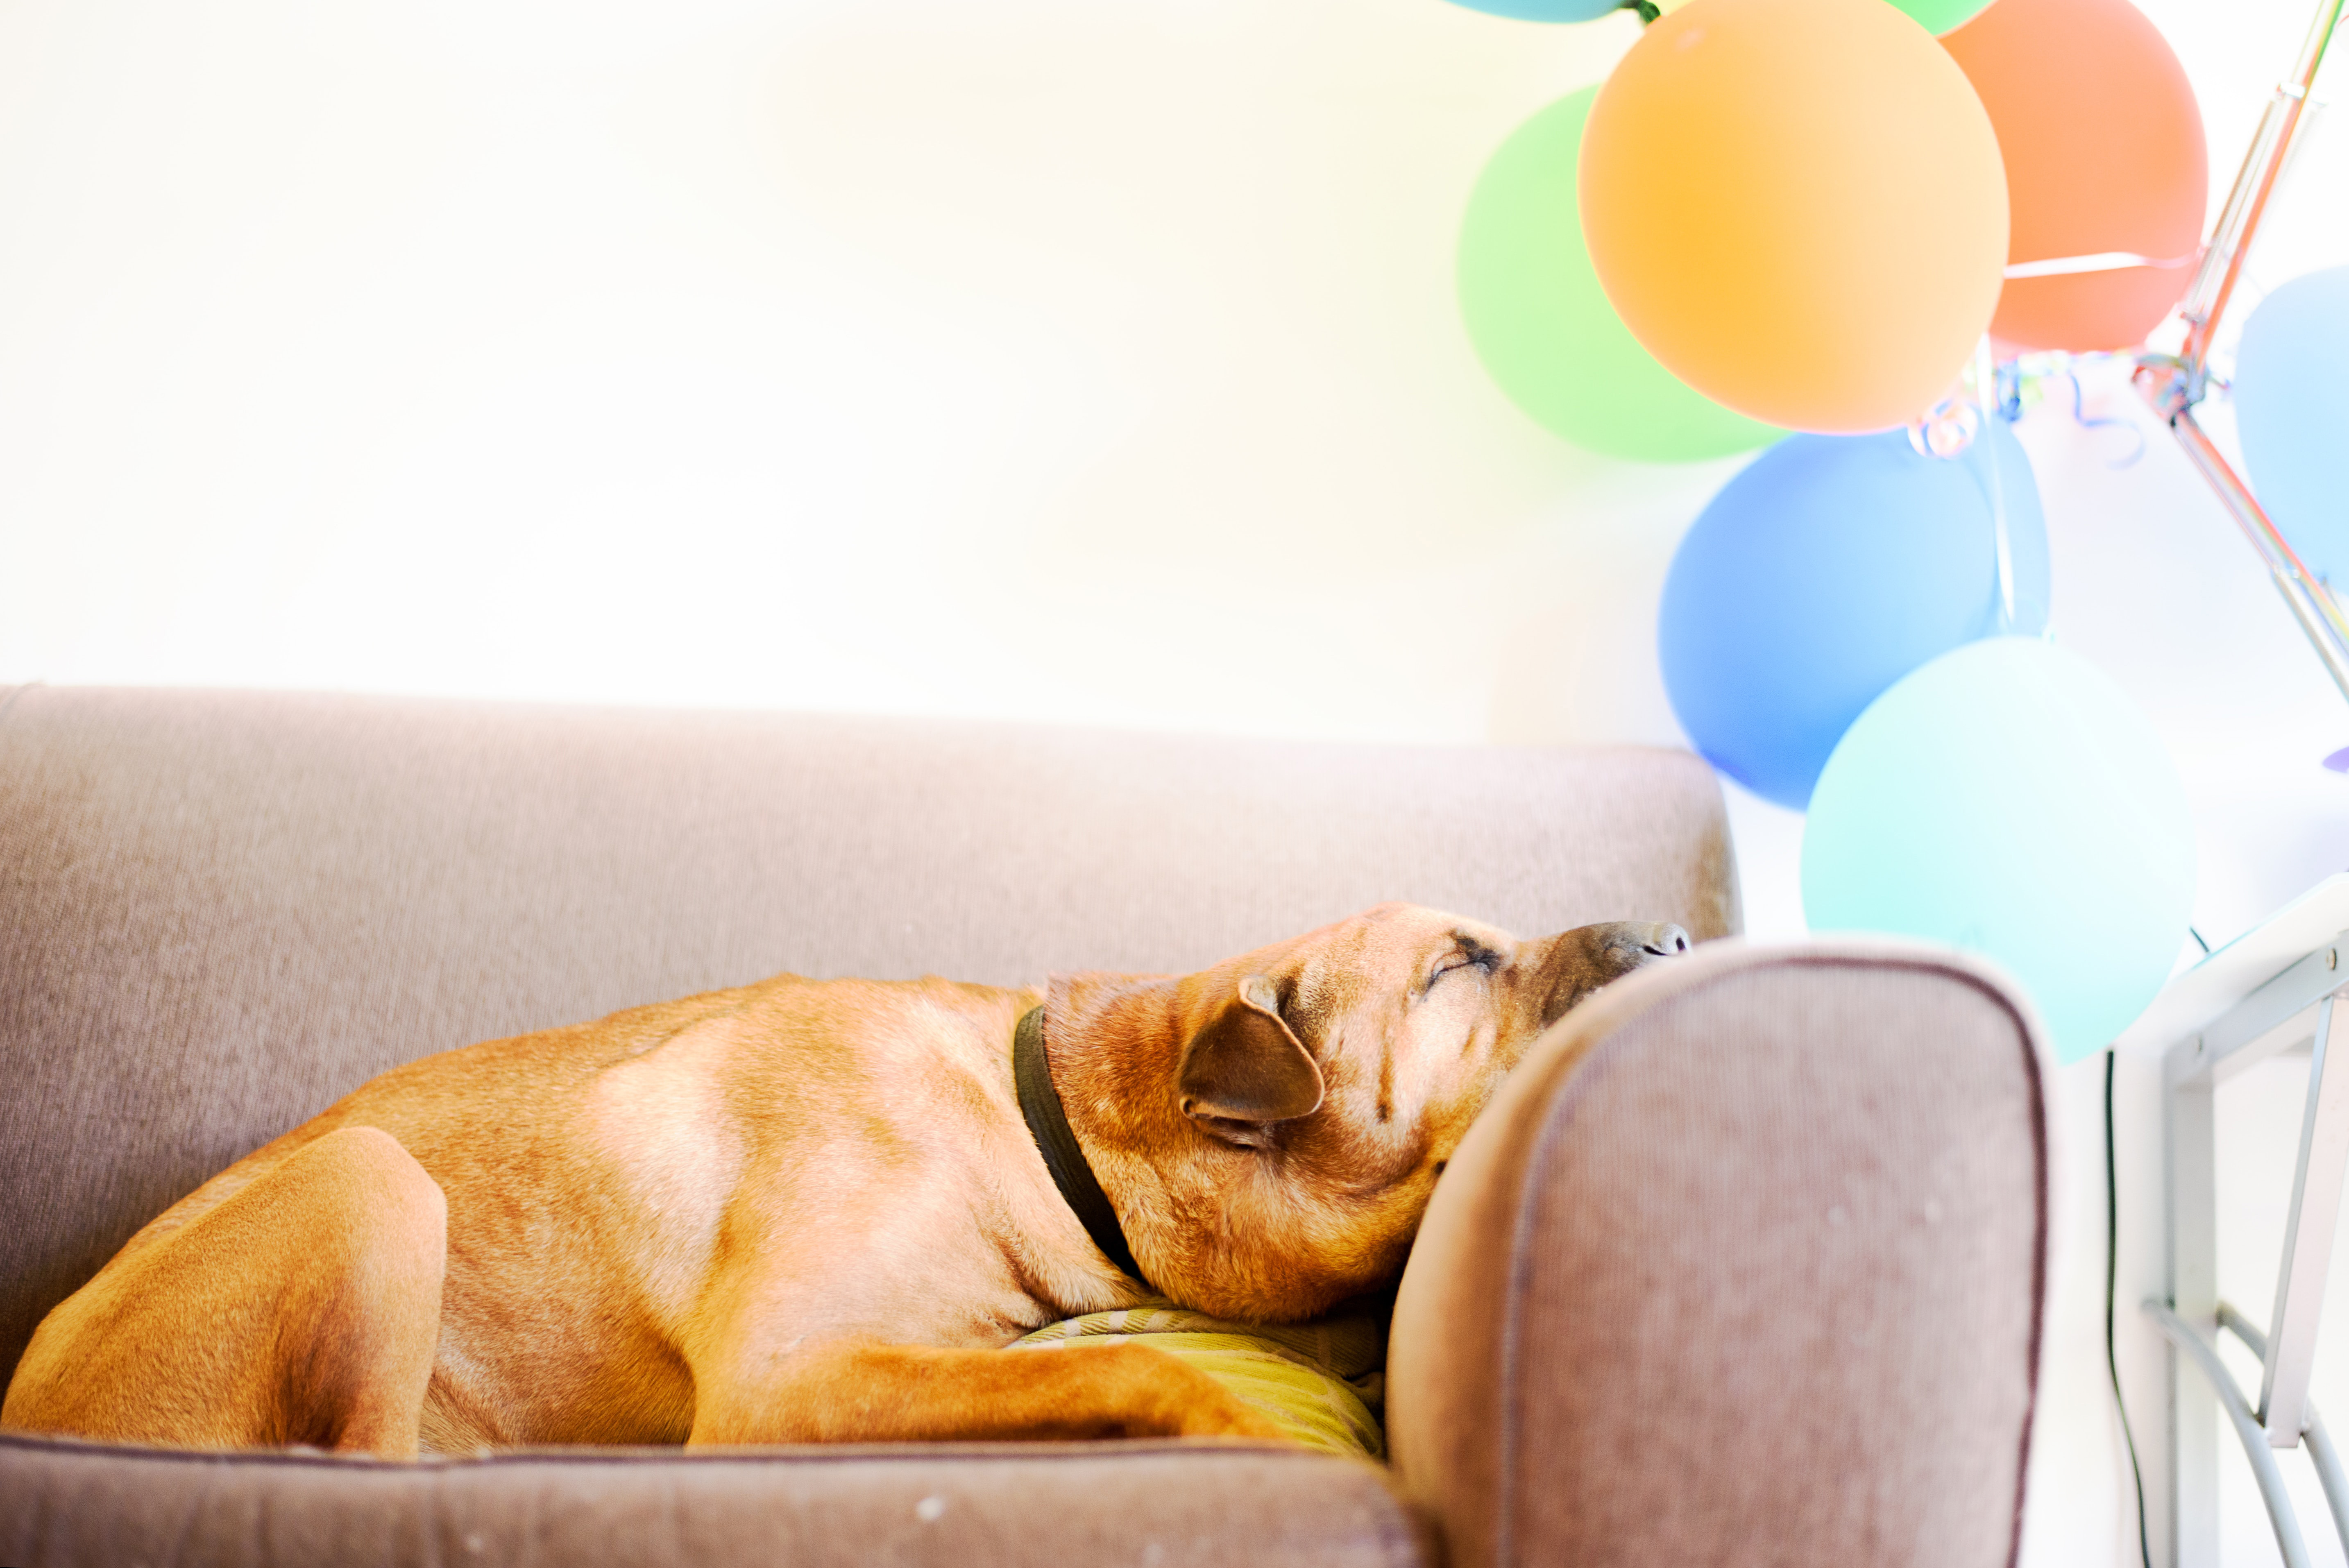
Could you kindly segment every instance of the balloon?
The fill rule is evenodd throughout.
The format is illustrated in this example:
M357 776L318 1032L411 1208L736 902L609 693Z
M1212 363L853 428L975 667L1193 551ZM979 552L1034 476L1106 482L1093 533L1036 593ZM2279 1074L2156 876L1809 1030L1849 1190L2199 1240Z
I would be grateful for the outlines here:
M1754 418L1799 429L1851 434L1898 426L1936 402L1969 359L1992 317L2007 249L2007 198L1996 137L1962 71L1918 24L1882 0L1696 0L1650 26L1600 89L1586 127L1580 167L1580 212L1592 259L1608 296L1637 338L1671 371L1702 393Z
M1997 336L2023 346L2082 351L2134 347L2160 323L2186 290L2199 247L2208 188L2207 147L2198 105L2183 67L2157 28L2130 0L1998 0L1998 4L1941 41L1982 98L2002 149L2011 205L2010 263L2125 253L2173 263L2007 280L1992 326Z
M2247 320L2240 344L2233 389L2242 453L2257 497L2307 565L2339 589L2349 589L2349 265L2295 278L2267 296Z
M1623 8L1623 0L1454 0L1466 8L1513 19L1554 23L1572 23L1592 20Z
M1970 21L1985 8L1991 0L1892 0L1898 7L1932 33L1943 36Z
M1955 460L1920 456L1901 431L1861 438L1793 436L1754 460L1717 495L1683 538L1667 577L1660 613L1659 652L1670 701L1694 745L1716 768L1756 794L1798 810L1806 806L1829 755L1852 722L1886 687L1940 654L2002 629L1991 487L1995 481L2006 510L2016 616L2013 629L2032 634L2044 625L2049 594L2048 552L2041 508L2027 458L2004 422L1998 419Z
M1568 95L1531 118L1495 151L1471 194L1459 241L1457 282L1463 315L1475 350L1493 378L1521 409L1556 434L1588 449L1620 457L1667 462L1715 457L1759 446L1782 433L1723 408L1682 385L1642 349L1608 304L1583 244L1575 196L1577 159L1595 87Z
M1822 773L1805 829L1800 874L1806 918L1813 930L1863 929L1940 940L1992 957L2020 978L2034 998L2060 1061L2074 1061L2101 1049L2140 1013L2163 985L2188 930L2195 880L2194 827L2179 775L2149 723L2109 678L2071 652L2038 639L2002 636L1966 645L1932 661L1884 693L1852 726Z

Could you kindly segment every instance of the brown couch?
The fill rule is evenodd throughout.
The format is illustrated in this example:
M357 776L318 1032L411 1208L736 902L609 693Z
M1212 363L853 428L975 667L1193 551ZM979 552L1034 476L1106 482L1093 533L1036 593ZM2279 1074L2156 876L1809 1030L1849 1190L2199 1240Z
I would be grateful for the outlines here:
M1389 1354L1391 1470L1307 1451L1152 1442L743 1451L537 1451L399 1465L294 1454L203 1455L0 1435L0 1564L2000 1564L2013 1561L2039 1346L2047 1205L2041 1060L2026 1021L1995 980L1952 955L1841 940L1774 950L1723 941L1613 987L1546 1036L1446 1175L1403 1283ZM1680 921L1702 940L1734 933L1738 906L1719 791L1702 763L1675 752L1304 745L843 717L506 707L337 696L0 688L0 1377L39 1320L142 1222L209 1174L373 1075L429 1051L780 972L1031 982L1051 968L1190 968L1390 897L1455 908L1529 934L1617 916Z

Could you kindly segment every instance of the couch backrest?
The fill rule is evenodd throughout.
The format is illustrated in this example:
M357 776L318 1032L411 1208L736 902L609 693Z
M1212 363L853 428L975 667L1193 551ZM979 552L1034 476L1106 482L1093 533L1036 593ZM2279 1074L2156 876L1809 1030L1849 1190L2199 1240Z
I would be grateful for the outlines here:
M133 1230L219 1169L390 1067L434 1051L784 972L1024 984L1069 968L1179 972L1395 898L1454 909L1528 934L1609 918L1676 919L1701 939L1737 929L1736 895L1719 789L1693 756L1651 749L1440 748L1304 744L864 717L524 707L338 696L32 687L0 690L0 1379L47 1309L92 1274Z

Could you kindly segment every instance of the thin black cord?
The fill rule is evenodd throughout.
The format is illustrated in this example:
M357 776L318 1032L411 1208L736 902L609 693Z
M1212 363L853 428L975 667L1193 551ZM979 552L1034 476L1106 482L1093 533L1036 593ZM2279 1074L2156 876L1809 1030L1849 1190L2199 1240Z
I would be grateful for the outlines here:
M2103 1104L2107 1205L2107 1261L2105 1323L2108 1373L2127 1449L2136 1491L2142 1568L2151 1568L2143 1474L2117 1372L2116 1340L2116 1295L2117 1249L2117 1193L2115 1151L2114 1088L2116 1053L2110 1048L2106 1050Z

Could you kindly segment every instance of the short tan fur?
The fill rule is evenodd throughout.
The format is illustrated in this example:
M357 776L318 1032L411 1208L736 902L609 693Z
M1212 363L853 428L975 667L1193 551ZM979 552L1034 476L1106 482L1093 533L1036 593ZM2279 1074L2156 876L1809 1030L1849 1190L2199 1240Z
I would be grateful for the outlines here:
M95 1438L214 1449L299 1444L395 1456L543 1443L650 1444L1178 1435L1278 1437L1277 1429L1208 1377L1173 1357L1131 1344L1004 1357L999 1348L1047 1322L1141 1300L1144 1288L1102 1255L1054 1185L1017 1102L1010 1045L1020 1016L1045 1004L1046 1044L1066 1116L1152 1284L1182 1303L1247 1321L1303 1319L1396 1275L1444 1160L1539 1031L1598 985L1687 944L1677 926L1609 923L1523 943L1487 924L1393 903L1185 976L1060 976L1042 991L919 981L775 979L425 1057L380 1077L205 1183L151 1222L40 1325L0 1407L0 1425Z

